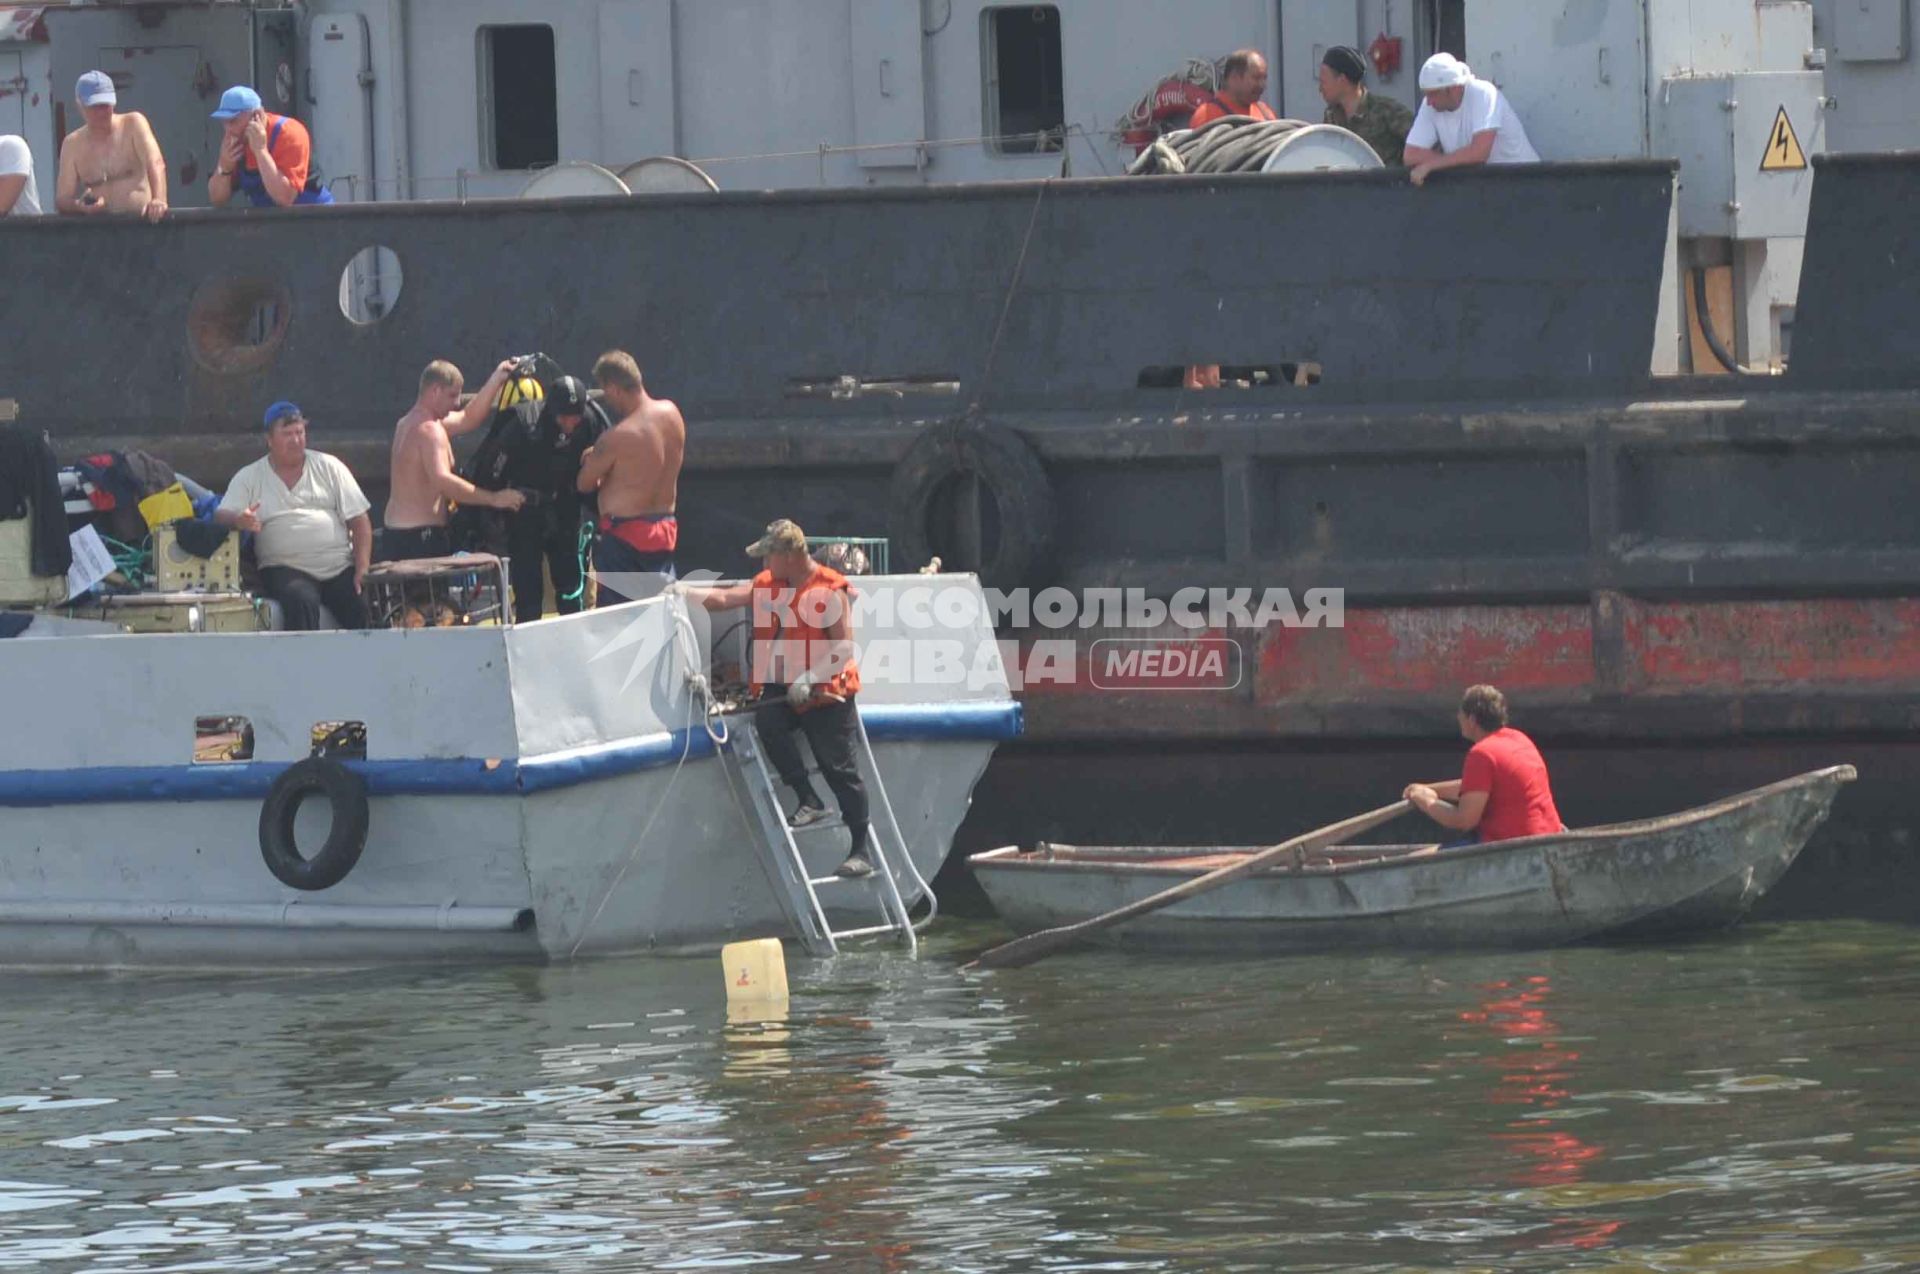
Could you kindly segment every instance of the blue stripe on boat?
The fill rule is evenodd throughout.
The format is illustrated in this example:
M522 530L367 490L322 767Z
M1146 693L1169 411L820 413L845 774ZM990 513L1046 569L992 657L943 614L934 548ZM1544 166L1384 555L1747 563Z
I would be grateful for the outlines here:
M509 795L549 791L715 755L717 749L703 728L694 728L516 760L489 761L473 758L354 761L345 765L364 777L370 795ZM260 800L289 764L281 761L144 767L104 767L0 772L0 807L28 807L107 802ZM1024 727L1021 706L1013 701L927 705L876 705L861 710L873 741L1005 740L1017 737Z

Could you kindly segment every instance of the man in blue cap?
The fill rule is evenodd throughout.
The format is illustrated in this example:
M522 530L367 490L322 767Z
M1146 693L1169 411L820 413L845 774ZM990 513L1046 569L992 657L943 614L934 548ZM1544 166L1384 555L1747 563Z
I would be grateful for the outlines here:
M55 200L57 211L70 215L133 214L157 224L168 212L167 165L148 118L138 112L117 112L117 89L111 77L103 71L91 70L78 77L75 100L86 123L63 139L59 153Z
M307 128L295 118L267 113L257 92L249 86L227 88L212 118L223 122L224 134L219 159L207 185L212 205L225 206L238 190L256 207L332 204L333 197L311 173L311 140Z
M320 628L322 604L345 629L367 627L361 587L371 562L373 538L369 501L345 464L333 456L306 448L306 420L298 405L281 400L268 407L262 422L267 435L268 454L237 472L213 517L223 526L256 534L255 551L264 592L282 605L287 630L312 631Z

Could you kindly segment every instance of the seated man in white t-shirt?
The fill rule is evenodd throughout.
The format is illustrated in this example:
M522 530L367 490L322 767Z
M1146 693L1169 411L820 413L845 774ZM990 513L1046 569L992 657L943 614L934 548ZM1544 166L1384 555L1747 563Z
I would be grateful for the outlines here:
M323 603L344 629L365 629L367 619L360 591L371 560L373 537L369 502L346 465L333 456L306 448L306 420L297 405L281 400L267 409L263 423L267 433L268 454L236 473L214 517L222 525L256 534L255 549L264 591L282 606L288 630L311 631L320 628Z
M38 197L31 149L25 139L17 135L0 135L0 216L39 215L42 211Z
M1418 77L1423 100L1406 139L1404 158L1412 183L1420 187L1431 173L1448 168L1485 164L1535 163L1540 160L1511 104L1494 84L1473 76L1468 66L1447 53L1437 53L1425 62Z

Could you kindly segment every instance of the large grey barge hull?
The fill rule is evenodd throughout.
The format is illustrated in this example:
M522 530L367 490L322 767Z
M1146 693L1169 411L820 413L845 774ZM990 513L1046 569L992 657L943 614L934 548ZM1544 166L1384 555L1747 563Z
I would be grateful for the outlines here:
M1102 815L1114 748L1130 774L1179 773L1218 789L1219 822L1253 823L1275 774L1334 789L1334 807L1365 803L1367 758L1400 748L1429 772L1454 754L1444 738L1450 700L1471 679L1506 685L1576 790L1632 775L1650 813L1711 768L1723 791L1780 772L1771 748L1823 762L1838 739L1868 745L1860 807L1894 811L1889 836L1920 832L1892 796L1920 778L1908 740L1920 717L1920 525L1905 510L1920 476L1920 326L1908 321L1920 254L1903 212L1920 198L1920 158L1818 158L1792 364L1786 376L1653 378L1654 333L1687 282L1666 270L1673 169L1656 163L1549 165L1407 186L1389 174L1074 181L895 191L743 193L684 199L347 207L289 215L187 214L162 227L54 222L1 225L0 391L68 451L143 445L215 484L258 448L251 427L262 401L293 395L316 417L316 443L381 474L389 430L425 360L450 355L476 371L504 352L541 348L579 369L606 346L628 346L691 420L681 565L733 571L741 538L783 514L819 531L892 536L897 569L933 552L998 586L1344 588L1345 628L1226 627L1242 673L1232 686L1120 691L1077 682L1027 688L1029 734L988 775L1013 807L974 816L1050 821L1062 763L1091 815ZM391 247L405 271L398 305L371 326L340 313L339 276L356 253ZM1204 394L1149 387L1191 361L1293 370L1269 386ZM1874 854L1859 896L1882 905L1902 867L1896 844L1842 813L1808 856L1841 831ZM1045 485L1008 490L984 440L1012 437ZM1689 761L1652 767L1638 758L1678 743ZM1142 634L1094 626L1076 640Z

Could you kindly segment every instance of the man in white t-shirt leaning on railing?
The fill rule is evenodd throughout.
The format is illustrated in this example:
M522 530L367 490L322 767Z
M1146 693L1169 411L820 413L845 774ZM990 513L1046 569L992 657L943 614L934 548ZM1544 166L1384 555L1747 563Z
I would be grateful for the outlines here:
M1519 118L1504 94L1492 83L1474 76L1468 66L1448 53L1437 53L1425 62L1418 77L1423 100L1406 140L1405 160L1412 183L1421 187L1431 173L1444 169L1485 164L1535 163L1540 161Z
M236 473L214 516L219 524L256 535L255 549L263 590L283 607L288 630L311 631L320 627L322 603L344 629L367 627L361 588L371 560L373 534L369 502L346 465L336 457L306 448L307 419L296 405L281 400L268 408L264 418L268 453Z
M43 211L39 203L31 149L25 139L17 135L0 135L0 216L38 215Z

